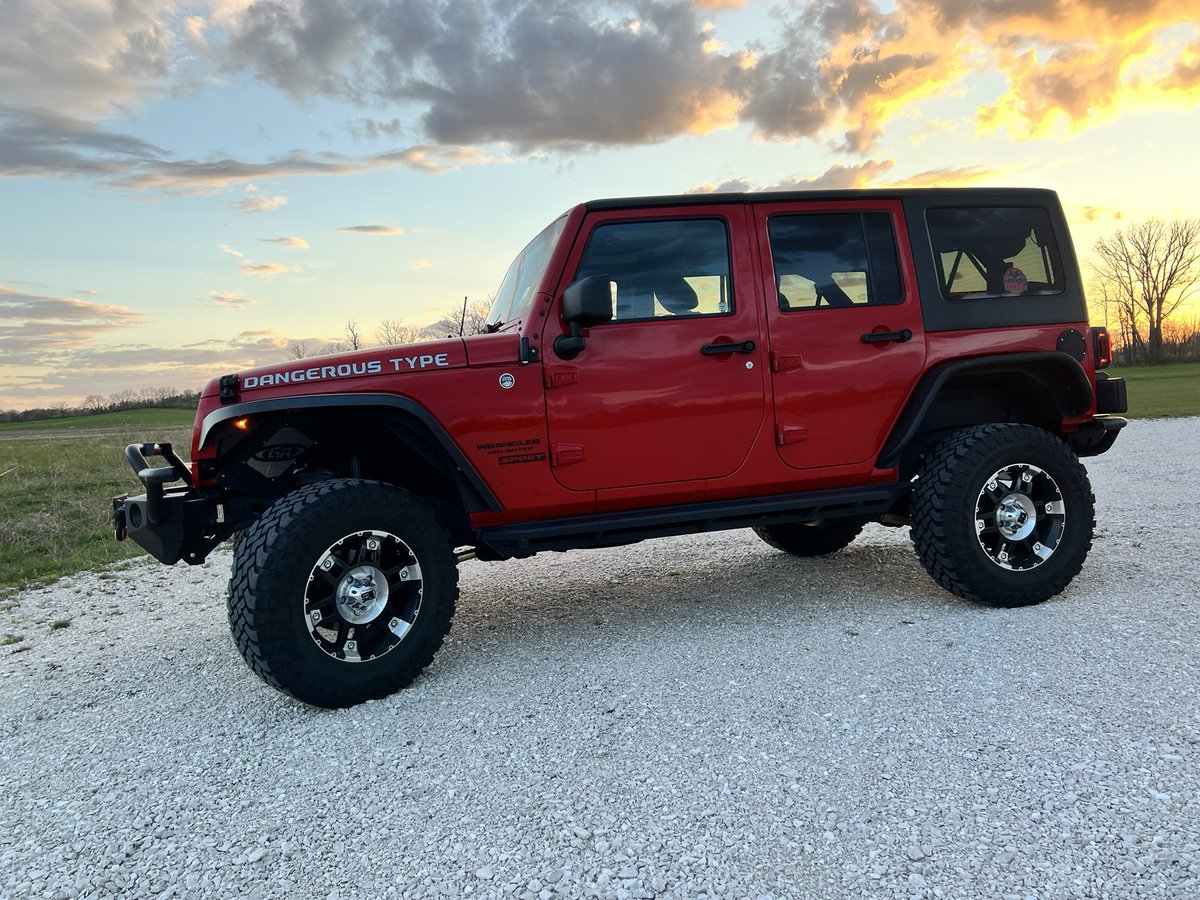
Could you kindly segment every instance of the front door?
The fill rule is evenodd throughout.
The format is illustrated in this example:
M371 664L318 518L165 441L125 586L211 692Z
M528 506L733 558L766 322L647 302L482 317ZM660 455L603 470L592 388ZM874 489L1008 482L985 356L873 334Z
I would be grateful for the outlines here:
M924 368L925 344L921 310L899 201L841 202L834 204L817 202L755 205L754 214L764 284L771 293L766 303L777 449L784 462L798 469L862 464L875 458Z
M573 490L594 490L719 478L733 473L745 459L763 422L765 411L765 359L745 206L716 205L712 207L601 212L590 217L570 259L563 285L592 275L608 279L612 293L613 321L586 330L584 350L570 360L557 359L548 341L545 350L546 403L553 469L559 483Z

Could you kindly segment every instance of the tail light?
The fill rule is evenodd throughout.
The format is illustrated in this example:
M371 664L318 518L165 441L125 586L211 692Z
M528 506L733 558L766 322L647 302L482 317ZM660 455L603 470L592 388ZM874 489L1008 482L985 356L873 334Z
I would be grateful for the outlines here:
M1112 363L1112 354L1110 337L1105 327L1091 327L1092 342L1096 369L1105 369Z

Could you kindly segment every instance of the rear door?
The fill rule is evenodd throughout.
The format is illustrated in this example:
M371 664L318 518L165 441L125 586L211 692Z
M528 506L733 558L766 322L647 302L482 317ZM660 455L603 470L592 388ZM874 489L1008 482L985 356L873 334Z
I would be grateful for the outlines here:
M754 206L755 231L760 249L761 277L767 291L766 318L771 344L769 363L773 387L776 447L785 464L798 468L859 465L875 458L924 368L925 344L920 307L900 201L886 200L761 204Z
M587 329L584 349L571 360L557 359L548 341L545 362L547 416L555 478L566 487L581 491L715 479L731 474L744 462L765 416L765 372L760 307L747 208L739 204L715 204L711 206L592 212L569 260L562 286L591 275L608 279L612 293L613 321Z

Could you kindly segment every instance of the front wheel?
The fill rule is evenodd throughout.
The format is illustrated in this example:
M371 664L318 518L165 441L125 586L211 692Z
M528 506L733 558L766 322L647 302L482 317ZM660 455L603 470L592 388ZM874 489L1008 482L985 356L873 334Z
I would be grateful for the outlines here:
M1086 471L1070 448L1051 433L1029 425L993 424L963 429L950 435L925 461L913 490L911 537L921 561L936 582L959 597L994 606L1013 607L1039 603L1061 592L1080 570L1091 546L1094 524L1094 499Z
M407 686L433 658L450 626L458 593L456 561L448 534L429 508L416 496L388 484L341 478L307 486L279 500L236 541L228 601L232 637L250 668L268 683L302 701L318 707L338 708L385 696Z

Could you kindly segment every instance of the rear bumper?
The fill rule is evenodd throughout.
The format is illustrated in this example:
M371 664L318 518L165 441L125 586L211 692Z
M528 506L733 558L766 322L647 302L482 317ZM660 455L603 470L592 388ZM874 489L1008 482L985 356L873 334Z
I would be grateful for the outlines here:
M1097 415L1089 422L1080 426L1078 430L1069 433L1065 436L1068 443L1079 457L1083 457L1100 455L1110 449L1122 428L1128 423L1124 417L1109 415Z
M130 444L124 452L127 460L146 489L145 493L133 496L123 495L112 499L112 515L115 538L119 541L131 539L161 562L172 565L182 559L192 565L202 563L210 551L231 532L225 526L224 505L213 498L202 494L193 488L190 469L174 452L169 443ZM155 468L147 464L147 457L161 456L169 465Z

